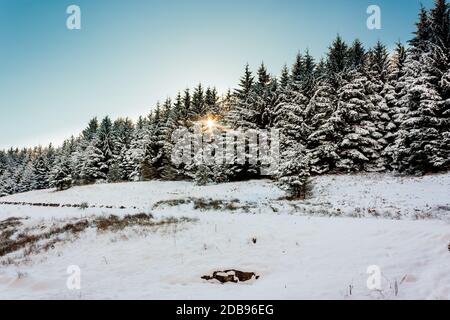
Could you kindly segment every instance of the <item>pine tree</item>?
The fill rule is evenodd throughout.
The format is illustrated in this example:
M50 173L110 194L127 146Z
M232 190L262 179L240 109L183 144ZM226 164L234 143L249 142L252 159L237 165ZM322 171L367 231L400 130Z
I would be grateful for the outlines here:
M71 165L70 158L70 149L67 145L67 143L65 143L57 155L55 163L53 168L50 174L50 186L57 189L58 191L62 191L70 188L72 185Z
M257 127L263 129L268 128L271 124L273 120L273 113L275 109L276 98L277 90L277 84L276 80L271 77L267 71L267 70L263 62L257 72L258 76L258 80L255 85L252 99L253 103L254 120Z
M305 120L309 130L309 134L305 142L308 154L310 171L315 174L323 174L334 170L339 159L338 152L338 147L343 135L339 131L340 121L336 114L338 102L337 100L338 92L346 83L346 74L350 68L349 55L348 47L339 35L337 37L329 48L326 61L322 60L317 66L315 70L315 76L317 83L313 94L305 110Z
M17 182L14 178L16 174L17 163L16 158L16 152L11 149L7 152L4 166L2 172L0 176L0 197L9 195L17 192Z
M362 71L365 65L366 59L366 52L360 40L356 39L348 50L348 64L351 69L355 69L359 71Z
M324 59L322 58L317 64L315 69L314 76L316 80L316 85L326 78L327 76L327 65Z
M319 83L316 90L305 111L305 118L306 122L309 127L310 133L306 140L310 161L311 172L315 174L324 174L334 169L337 161L337 145L339 141L337 133L337 128L332 115L336 108L336 90L327 78L323 78Z
M371 124L373 123L375 127L371 133L371 138L377 141L376 154L376 159L371 157L371 164L366 166L366 170L375 171L382 171L386 170L389 161L388 156L385 151L388 146L388 140L391 136L392 128L392 121L391 117L392 113L386 99L386 91L389 87L389 62L389 56L386 48L379 40L374 47L369 52L367 60L367 77L365 86L368 103L368 118Z
M0 197L6 195L6 191L4 190L3 189L3 184L1 179L5 176L2 176L6 173L7 167L7 158L6 153L2 150L0 150Z
M101 181L106 181L109 173L110 167L113 165L115 152L114 147L113 124L109 117L105 117L101 122L99 127L94 137L90 141L83 153L83 157L80 173L80 177L83 183L91 183Z
M306 106L308 102L308 100L304 95L302 100L298 99L296 103L290 102L283 103L278 106L278 113L276 116L276 120L275 127L280 130L282 137L281 148L286 150L289 145L300 143L305 143L307 137L309 133L309 128L306 124L304 119Z
M310 97L313 93L313 91L315 84L315 65L314 58L310 54L308 49L303 57L300 52L297 54L295 62L292 68L290 88L293 93L300 93L304 96Z
M216 88L212 88L208 87L205 93L205 110L207 114L210 114L220 116L222 112L220 108L218 93Z
M219 117L222 123L225 123L227 115L229 114L235 104L235 98L231 90L232 89L228 89L226 93L219 98Z
M443 51L447 53L448 58L450 55L450 4L445 0L435 0L435 4L434 8L430 11L429 18L431 30L430 31L430 37L429 39L431 43L443 49Z
M419 16L419 20L416 24L416 30L414 33L415 36L409 42L413 49L413 53L418 53L427 51L428 46L431 39L431 33L430 24L429 20L428 13L425 8L426 7L421 6Z
M260 115L255 107L254 100L254 78L248 64L247 64L245 68L245 72L240 81L239 88L235 90L235 104L232 109L229 113L227 117L227 122L233 129L241 128L245 129L250 128L258 128L257 120Z
M111 135L112 135L113 151L113 158L111 162L110 169L108 172L108 181L113 182L124 181L128 180L128 172L122 170L127 150L130 148L132 138L134 130L134 124L130 119L126 118L124 119L120 118L114 121L112 130Z
M30 157L25 160L25 161L21 169L21 174L20 181L19 183L17 192L25 192L38 189L37 188L36 177L35 170L32 158Z
M386 47L378 40L376 44L370 51L368 55L368 62L369 76L373 79L380 83L384 83L387 81L389 68L389 56ZM381 91L379 88L378 90L380 93Z
M304 74L302 86L302 92L304 95L310 99L313 95L316 84L315 70L316 66L314 59L310 54L308 49L305 54L304 63Z
M404 74L406 60L407 56L407 52L405 47L399 42L398 43L397 41L395 50L389 64L389 80L393 82L397 82Z
M406 61L405 74L399 81L402 85L402 90L399 96L398 104L405 109L397 139L389 149L395 150L393 166L401 172L412 174L422 174L428 172L434 172L448 169L450 165L449 130L449 113L448 92L445 88L445 78L449 68L449 55L444 33L448 33L448 5L445 1L435 0L435 6L429 14L422 8L417 26L416 36L411 43L413 47Z
M395 150L394 159L394 167L400 171L410 174L414 174L444 170L449 167L448 146L442 145L442 141L448 141L446 132L448 132L448 117L443 110L443 100L436 87L433 83L434 81L428 69L427 63L427 55L423 54L418 62L414 59L408 59L408 66L406 74L402 79L405 84L399 103L406 106L407 110L403 118L398 137L393 146Z
M50 167L46 156L44 152L40 151L36 159L33 164L34 165L35 179L35 189L47 189L49 186L49 177Z
M190 111L190 118L196 120L201 118L206 115L206 108L204 92L203 88L201 84L199 84L195 89L192 98L191 106Z
M338 157L338 161L335 166L340 170L348 172L357 171L381 171L385 169L380 153L383 147L379 141L383 136L380 132L373 114L377 108L370 99L367 94L367 78L363 75L356 71L350 72L351 78L338 92L338 101L337 108L332 117L337 128L338 136L340 140L337 151Z
M338 88L341 84L341 80L343 76L346 72L348 68L348 47L339 34L332 44L329 49L327 63L327 68L328 76L332 84Z
M85 183L93 183L101 181L105 181L107 179L107 175L109 168L105 160L105 156L103 152L100 148L101 144L98 137L92 140L90 145L87 148L84 153L84 159L81 174L82 181Z
M178 130L188 125L183 119L183 100L181 94L178 93L176 100L167 117L164 132L161 134L164 136L164 140L162 141L163 147L162 153L164 158L162 162L161 177L164 180L181 180L184 176L184 172L183 170L184 164L180 166L176 166L171 159L172 155L173 149L177 141L173 141L173 135L177 129ZM213 91L208 88L206 95L210 99L209 102L216 101Z
M297 88L300 89L300 83L301 83L303 79L304 69L304 61L302 56L300 52L296 55L295 61L291 69L291 82L297 84Z
M288 192L290 199L299 200L297 199L303 200L308 196L311 190L309 160L303 145L296 143L298 144L290 145L283 153L281 165L279 170L278 183L280 187Z
M105 117L101 122L97 134L97 140L98 144L97 146L103 154L103 157L101 166L101 170L106 174L108 173L108 167L112 164L115 152L114 147L115 146L113 132L113 125L111 120L109 117Z
M285 64L282 69L279 84L280 84L280 88L285 89L288 87L290 81L289 74L289 70L286 64Z
M141 180L141 164L145 156L145 127L146 125L141 117L133 133L129 148L126 149L124 154L122 158L123 160L119 165L124 179L131 181L137 181Z
M145 180L160 179L162 170L163 170L165 162L164 145L166 137L166 125L167 119L165 113L161 111L161 107L158 102L153 116L149 125L145 127L144 139L145 143L144 156L141 166L141 177Z
M273 111L273 115L272 124L275 124L277 120L275 116L279 113L278 108L281 104L289 101L290 99L291 79L289 74L289 70L287 66L288 65L284 65L281 72L278 83L277 90L277 95L276 93L277 100L275 103L275 107Z
M191 108L191 97L189 89L187 89L184 91L183 100L183 104L182 119L184 120L188 120Z
M387 166L392 169L393 158L395 150L394 144L398 136L399 129L403 120L403 118L407 108L400 106L398 102L402 91L404 90L404 84L400 80L405 76L405 72L407 55L405 47L401 43L397 43L396 49L390 60L388 75L388 80L385 84L382 93L381 93L386 102L388 115L389 120L385 127L385 134L384 138L387 144L382 154L385 157Z
M94 118L90 120L87 128L83 130L82 135L85 140L90 142L96 135L99 125L97 118Z

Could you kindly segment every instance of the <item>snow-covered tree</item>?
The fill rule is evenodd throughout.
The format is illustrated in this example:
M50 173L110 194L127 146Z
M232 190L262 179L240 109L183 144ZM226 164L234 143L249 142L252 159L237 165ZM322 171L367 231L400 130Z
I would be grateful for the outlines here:
M253 100L254 98L254 78L248 64L247 64L245 68L245 72L240 81L239 88L235 90L234 94L235 96L235 104L232 109L227 116L227 122L229 126L236 129L239 128L258 128L257 120L260 115L257 110Z
M447 170L450 166L450 155L448 143L449 139L449 118L450 114L448 101L449 97L445 79L450 68L448 43L449 35L449 7L445 0L435 0L435 7L428 13L423 7L420 14L415 38L410 42L412 47L406 61L405 74L399 81L402 85L402 91L398 100L398 104L406 109L397 139L391 148L395 150L393 167L402 172L419 174L423 173Z
M354 70L350 75L350 80L337 92L337 108L330 118L330 122L334 124L336 136L339 142L336 152L338 156L336 166L339 171L352 171L373 170L372 165L380 155L379 154L380 146L376 139L380 137L375 124L371 117L371 111L374 107L367 97L365 87L367 80L365 76Z
M35 182L34 188L37 189L45 189L49 187L49 176L50 168L47 157L44 152L45 151L40 151L37 156L37 157L33 163L34 168Z
M287 191L292 199L305 199L311 190L309 160L307 153L303 145L295 143L290 145L283 151L281 164L279 169L278 182L281 188Z
M60 191L70 188L73 184L71 169L70 152L66 142L57 154L55 163L52 170L50 174L50 186Z

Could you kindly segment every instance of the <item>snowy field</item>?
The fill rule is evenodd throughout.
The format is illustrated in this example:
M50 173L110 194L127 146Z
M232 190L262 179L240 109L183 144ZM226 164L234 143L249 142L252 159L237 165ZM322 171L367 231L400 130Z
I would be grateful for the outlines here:
M152 214L156 222L178 217L179 222L165 225L127 227L121 230L102 232L91 226L76 234L58 234L59 240L43 251L36 250L50 239L39 240L34 247L10 252L0 257L0 299L103 299L387 299L450 299L450 227L450 174L411 178L402 178L389 175L371 174L346 176L326 176L315 179L313 196L305 201L289 202L283 199L284 193L269 181L255 181L199 187L187 182L151 182L99 185L78 187L62 192L51 190L37 191L0 198L0 214L0 222L13 218L24 218L11 239L19 239L18 233L33 232L75 221L115 215L121 217L141 213ZM238 284L202 280L201 276L227 269L255 272L261 278ZM73 264L81 269L81 290L69 290L66 285L67 268ZM382 272L381 290L369 290L367 268L374 265L378 266ZM84 209L72 207L83 203ZM44 207L46 203L60 207Z

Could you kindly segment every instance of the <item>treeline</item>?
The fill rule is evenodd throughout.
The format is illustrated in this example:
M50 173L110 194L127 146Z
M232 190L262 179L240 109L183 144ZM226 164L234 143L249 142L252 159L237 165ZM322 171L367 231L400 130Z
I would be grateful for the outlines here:
M93 119L79 137L73 137L58 147L0 151L0 195L52 187L62 189L75 185L99 182L134 181L157 179L175 180L194 179L198 182L220 182L258 177L260 170L257 164L233 165L175 165L170 161L174 142L170 137L179 126L192 127L194 121L213 114L226 127L243 130L278 128L282 134L281 146L282 160L278 172L272 176L296 193L301 193L307 176L336 172L374 172L395 171L407 174L421 174L448 170L450 166L450 29L449 4L444 0L436 0L432 10L421 9L415 31L407 49L400 42L391 54L380 41L367 51L358 39L349 45L338 36L330 46L326 55L321 61L315 61L308 51L298 54L292 67L285 66L278 77L269 74L263 63L254 74L247 65L237 89L222 96L213 88L204 89L201 84L193 90L186 90L175 97L157 105L147 117L142 117L135 123L128 119Z

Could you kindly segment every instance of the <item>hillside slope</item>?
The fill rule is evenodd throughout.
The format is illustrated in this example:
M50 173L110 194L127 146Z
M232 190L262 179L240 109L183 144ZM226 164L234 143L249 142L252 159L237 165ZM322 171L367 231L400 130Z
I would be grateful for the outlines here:
M307 201L291 203L280 199L285 194L269 181L255 181L200 187L187 182L151 182L84 186L61 192L50 190L37 191L0 198L0 202L50 203L63 205L89 203L90 208L54 207L23 205L0 205L0 221L10 218L26 218L16 233L43 229L94 217L105 217L112 214L122 217L143 212L151 214L157 219L189 218L180 222L156 227L135 226L113 231L99 232L99 227L90 226L77 234L64 233L57 236L67 241L56 242L44 251L22 250L0 256L0 299L56 298L73 299L107 298L142 299L422 299L450 299L450 255L449 205L450 174L414 178L401 178L375 174L351 176L327 176L316 179L313 197ZM227 269L256 272L261 278L238 284L202 280L201 276ZM367 288L367 267L377 265L382 273L382 290L374 291ZM79 266L81 273L81 290L69 290L66 285L68 266ZM335 217L339 214L345 216L378 216L378 212L396 219Z

